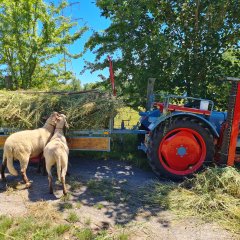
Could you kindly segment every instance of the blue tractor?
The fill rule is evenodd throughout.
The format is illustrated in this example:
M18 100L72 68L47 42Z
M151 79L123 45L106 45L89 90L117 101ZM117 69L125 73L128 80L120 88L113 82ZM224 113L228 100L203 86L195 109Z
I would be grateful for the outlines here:
M140 144L139 148L145 151L149 160L149 163L154 172L161 177L166 177L175 180L180 180L186 177L189 177L201 170L205 165L216 163L220 163L231 166L240 159L235 150L240 148L239 130L240 114L240 79L228 78L232 83L232 87L228 109L228 113L215 111L213 110L214 104L210 100L170 95L165 97L163 102L153 102L151 110L140 113L140 130L145 130L145 135L139 135Z

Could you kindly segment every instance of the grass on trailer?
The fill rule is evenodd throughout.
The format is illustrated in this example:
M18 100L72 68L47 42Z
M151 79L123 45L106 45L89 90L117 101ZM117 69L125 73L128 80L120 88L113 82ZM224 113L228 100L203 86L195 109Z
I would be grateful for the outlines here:
M0 91L0 126L5 128L28 129L34 129L43 125L47 116L49 116L52 111L57 111L66 115L71 129L103 129L109 126L109 119L113 117L117 114L117 110L123 106L123 104L121 100L111 97L111 95L106 93L89 93L73 95L62 95L40 94L27 94L9 91Z

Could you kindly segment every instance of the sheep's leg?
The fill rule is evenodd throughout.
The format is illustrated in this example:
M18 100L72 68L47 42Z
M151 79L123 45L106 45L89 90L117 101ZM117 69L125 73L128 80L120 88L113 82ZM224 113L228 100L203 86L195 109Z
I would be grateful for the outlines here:
M69 170L69 166L71 166L71 165L68 161L68 169L66 173L66 177L67 175L68 177L72 175L71 174Z
M49 188L49 193L52 194L53 194L53 186L52 182L53 180L51 172L51 167L53 167L45 164L44 163L44 169L46 165L46 170L48 174ZM43 162L45 163L45 161Z
M52 175L50 174L48 175L49 185L49 193L52 194L53 194L53 188L52 179Z
M37 173L41 173L43 175L47 175L45 162L45 158L43 157L39 160L38 165Z
M2 164L1 167L1 177L3 181L6 181L5 172L6 165Z
M41 173L41 171L42 159L40 159L38 163L37 173Z
M61 179L63 190L63 194L66 195L67 193L66 185L65 184L65 178L67 170L66 166L65 168L64 166L61 171Z
M4 159L1 166L1 177L3 181L6 181L5 173L6 165L6 159Z
M21 168L21 172L22 178L25 183L27 188L28 188L32 185L31 184L26 174L26 168Z
M21 159L20 162L21 172L22 178L25 183L27 188L28 188L32 185L31 184L26 174L26 170L28 165L28 162ZM29 159L29 158L30 157L26 158Z
M67 193L67 191L65 183L65 176L62 176L61 179L63 190L63 194L66 195Z
M45 158L42 158L42 165L43 169L41 170L43 170L42 175L47 175L46 167L46 163Z
M4 151L3 153L3 159L2 164L0 168L1 168L1 175L2 181L6 181L5 172L5 171L7 164L7 159Z

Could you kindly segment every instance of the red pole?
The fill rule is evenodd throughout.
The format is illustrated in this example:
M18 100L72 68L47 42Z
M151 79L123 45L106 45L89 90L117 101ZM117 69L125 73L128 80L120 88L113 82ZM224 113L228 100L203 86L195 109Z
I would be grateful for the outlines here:
M227 165L229 166L233 166L234 164L236 152L237 141L239 132L240 114L240 83L238 83L237 86L237 93L235 103L234 111L234 115L232 123L232 129L231 133L229 150L228 157Z
M115 95L116 97L116 92L114 78L114 74L112 60L110 56L108 56L109 64L110 79L112 87L114 97Z

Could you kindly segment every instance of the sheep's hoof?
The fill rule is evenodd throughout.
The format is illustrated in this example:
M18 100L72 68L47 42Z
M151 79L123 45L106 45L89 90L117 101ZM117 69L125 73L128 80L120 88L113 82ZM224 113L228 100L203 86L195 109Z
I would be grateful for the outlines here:
M6 182L6 180L7 182L6 177L2 177L2 182Z
M27 182L25 186L27 187L25 188L30 188L31 187L31 183L29 182Z

